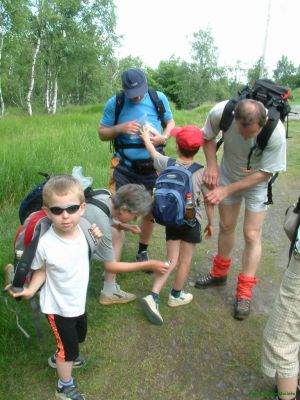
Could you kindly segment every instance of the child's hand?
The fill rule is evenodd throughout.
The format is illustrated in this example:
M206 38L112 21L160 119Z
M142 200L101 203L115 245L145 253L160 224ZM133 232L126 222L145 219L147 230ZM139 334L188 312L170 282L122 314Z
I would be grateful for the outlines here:
M33 297L34 293L28 288L27 287L23 288L23 290L19 292L14 292L12 289L12 285L10 284L5 287L5 290L8 291L9 295L15 298L23 297L23 298L28 300L29 299L32 297Z
M167 273L169 270L170 265L169 262L160 261L156 260L150 260L151 264L147 269L149 269L153 271L158 273L163 274Z
M143 126L140 130L140 136L143 141L148 140L149 140L150 133L148 128L145 126Z
M207 224L207 225L204 230L204 235L205 233L204 237L206 240L211 238L213 235L213 226L211 224Z
M96 240L100 240L101 239L103 235L101 231L96 224L92 224L91 227L91 232L95 238Z

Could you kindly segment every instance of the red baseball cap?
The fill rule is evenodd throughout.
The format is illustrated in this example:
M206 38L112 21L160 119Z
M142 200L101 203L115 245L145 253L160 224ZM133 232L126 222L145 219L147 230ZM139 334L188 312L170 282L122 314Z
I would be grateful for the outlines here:
M173 128L170 133L171 135L176 137L176 143L181 147L186 150L195 150L199 148L203 145L204 141L202 130L196 126L192 125L188 125L186 126Z

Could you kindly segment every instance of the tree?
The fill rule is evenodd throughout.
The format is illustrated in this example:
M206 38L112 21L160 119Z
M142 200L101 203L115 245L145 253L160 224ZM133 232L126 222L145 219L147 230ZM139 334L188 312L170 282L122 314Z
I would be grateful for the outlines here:
M0 3L0 116L4 115L5 106L3 93L5 92L5 87L2 86L3 81L7 82L8 80L7 76L9 69L11 73L12 67L8 61L10 52L16 51L14 50L20 46L15 44L13 39L20 31L25 30L24 25L26 10L25 1L21 0L10 1L8 0L2 0Z
M248 83L251 87L253 85L256 80L260 78L260 74L262 62L263 62L262 57L259 58L259 59L253 67L248 70ZM264 69L264 74L263 78L267 78L269 73L267 68L265 66Z
M297 69L293 64L293 63L289 61L287 57L283 55L279 61L278 62L276 68L273 72L273 76L275 81L280 84L284 86L291 87L289 88L293 89L296 87L297 81Z

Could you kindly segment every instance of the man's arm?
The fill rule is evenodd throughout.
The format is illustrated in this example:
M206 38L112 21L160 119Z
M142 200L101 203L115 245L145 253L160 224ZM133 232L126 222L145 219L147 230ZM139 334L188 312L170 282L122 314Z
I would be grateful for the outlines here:
M215 140L205 140L205 142L203 148L206 160L207 166L203 176L203 181L209 188L213 189L219 184L220 174L220 173L217 161L216 152L216 144Z
M207 193L205 196L205 201L211 204L217 205L226 197L240 191L248 189L255 186L260 183L269 179L273 174L266 172L262 171L258 171L242 179L241 180L225 186L220 186Z
M169 267L169 264L163 261L155 260L151 260L140 262L119 262L115 261L104 261L104 267L106 271L111 273L128 272L133 272L141 270L151 270L158 273L163 274L167 272Z

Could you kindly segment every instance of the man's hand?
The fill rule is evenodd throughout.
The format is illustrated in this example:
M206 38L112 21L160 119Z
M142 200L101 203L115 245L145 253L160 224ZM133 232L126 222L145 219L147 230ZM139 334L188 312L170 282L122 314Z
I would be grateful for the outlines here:
M150 134L150 140L155 147L163 145L165 141L164 137L156 131L151 129Z
M124 230L128 231L134 234L140 234L141 232L141 230L139 226L137 225L126 224L126 228Z
M214 167L210 167L206 169L205 170L203 176L203 181L207 187L211 189L214 189L218 186L220 178L220 171L218 166Z
M219 186L206 194L204 198L206 203L214 205L218 205L224 198L228 196L227 190L226 186Z
M129 121L119 124L118 127L120 131L120 133L131 134L137 134L141 128L141 126L137 121L133 120L134 121Z
M147 266L147 269L151 270L158 273L163 274L167 273L169 269L169 265L170 266L168 262L161 261L155 260L149 260L151 264L152 265Z

